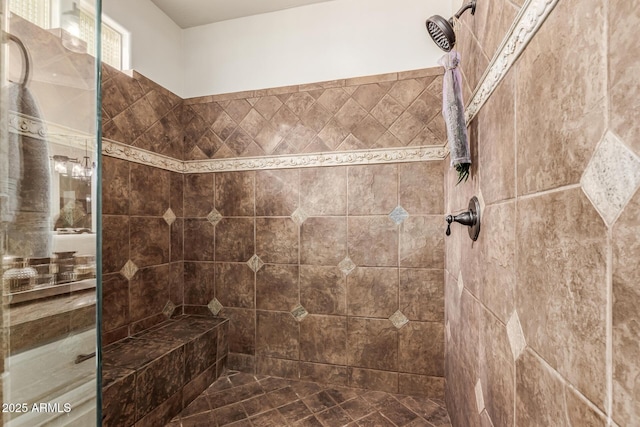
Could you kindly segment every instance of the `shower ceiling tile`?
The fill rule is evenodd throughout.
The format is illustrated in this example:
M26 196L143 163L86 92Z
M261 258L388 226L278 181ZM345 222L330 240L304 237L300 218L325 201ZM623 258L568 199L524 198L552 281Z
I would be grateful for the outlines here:
M609 226L613 224L640 185L640 159L615 136L610 130L605 135L596 150L582 177L581 183L584 191Z

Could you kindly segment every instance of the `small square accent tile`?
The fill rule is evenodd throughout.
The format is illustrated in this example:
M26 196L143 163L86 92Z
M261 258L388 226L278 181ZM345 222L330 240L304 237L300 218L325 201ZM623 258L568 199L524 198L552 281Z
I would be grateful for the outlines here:
M224 217L214 208L207 216L207 220L214 225L215 225Z
M255 272L259 270L264 266L264 262L255 254L245 263Z
M215 315L218 315L223 308L223 305L215 298L209 302L208 307L211 312Z
M401 328L409 322L409 319L399 310L392 315L389 319L396 328L399 329Z
M299 226L303 224L306 220L308 217L307 213L301 208L297 208L291 215L292 220Z
M480 415L485 408L485 404L483 395L482 384L480 379L479 378L475 386L475 393L478 412Z
M409 213L401 206L397 206L389 215L390 219L394 221L397 225L401 224L403 221L409 217Z
M526 347L526 342L517 311L514 311L507 323L507 333L510 345L514 359L514 361L518 359Z
M299 322L300 322L309 314L305 308L301 305L298 304L291 312L292 316Z
M345 257L338 265L339 269L346 275L350 274L356 267L356 266L353 262L349 257Z
M581 179L581 184L584 191L608 225L612 225L640 185L640 159L630 150L611 132L607 132L594 153Z
M172 225L173 221L174 223L176 219L177 218L175 214L170 207L165 213L164 212L163 218L167 223L168 225Z
M138 270L138 268L134 262L130 260L127 261L127 262L120 271L120 272L127 280L131 280L135 275Z
M163 309L162 313L167 317L171 317L173 314L176 308L176 306L172 301L168 301Z

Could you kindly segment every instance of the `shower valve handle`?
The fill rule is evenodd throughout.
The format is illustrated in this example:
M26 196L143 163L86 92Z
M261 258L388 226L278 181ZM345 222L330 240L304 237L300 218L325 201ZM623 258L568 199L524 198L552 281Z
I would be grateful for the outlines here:
M473 197L469 204L469 210L463 212L457 215L447 215L445 219L447 223L446 235L451 236L451 223L456 222L469 227L469 234L472 240L477 240L480 228L480 206L477 198Z

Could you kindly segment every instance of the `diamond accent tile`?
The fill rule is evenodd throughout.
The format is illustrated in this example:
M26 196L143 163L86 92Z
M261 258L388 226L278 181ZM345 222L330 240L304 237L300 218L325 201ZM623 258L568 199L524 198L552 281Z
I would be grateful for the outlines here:
M207 216L207 220L214 225L215 225L224 217L214 208Z
M391 220L398 225L402 223L403 221L409 217L409 213L401 206L398 206L388 215Z
M300 226L305 222L308 217L307 213L301 208L297 208L291 215L292 220L299 226Z
M255 272L256 272L261 269L264 264L260 258L256 255L254 254L247 262L246 264Z
M163 218L167 223L168 225L172 225L173 221L174 223L176 219L177 218L174 212L170 208L164 213Z
M461 296L464 288L464 284L461 270L459 273L457 284L458 291L459 297Z
M394 326L398 329L400 329L409 322L409 319L399 310L392 315L389 319Z
M291 312L292 316L299 322L300 322L309 314L308 312L302 305L298 304Z
M135 275L138 270L138 268L133 261L129 260L127 262L120 271L120 272L127 280L131 280Z
M173 302L169 300L165 305L165 306L162 311L163 314L167 317L171 317L177 307L176 306Z
M518 311L514 311L507 323L507 333L514 360L517 360L526 348L526 341L517 312Z
M581 180L583 190L608 225L613 224L640 185L640 159L620 141L616 135L608 131L598 146L585 170Z
M349 275L356 267L356 266L351 259L348 256L342 260L338 265L339 269L346 275Z
M223 305L215 298L209 302L207 306L211 312L215 315L218 315L223 308Z
M485 405L482 388L482 384L480 379L479 378L475 386L475 393L478 412L480 414L485 409Z

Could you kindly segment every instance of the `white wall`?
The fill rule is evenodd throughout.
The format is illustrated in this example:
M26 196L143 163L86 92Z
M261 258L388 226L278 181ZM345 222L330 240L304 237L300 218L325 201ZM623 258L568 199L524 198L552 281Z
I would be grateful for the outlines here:
M104 14L113 19L131 33L131 62L130 67L180 96L184 95L184 61L182 55L182 30L177 25L149 0L106 0L102 2Z
M231 20L183 30L184 90L183 94L185 98L214 94L266 88L416 69L435 66L443 53L432 42L425 29L425 21L430 15L439 14L449 18L453 6L450 1L432 0L338 0L276 12Z

